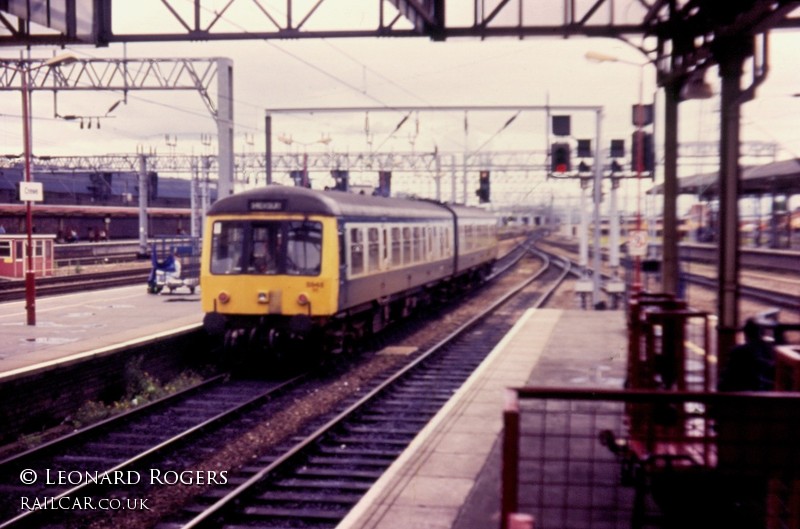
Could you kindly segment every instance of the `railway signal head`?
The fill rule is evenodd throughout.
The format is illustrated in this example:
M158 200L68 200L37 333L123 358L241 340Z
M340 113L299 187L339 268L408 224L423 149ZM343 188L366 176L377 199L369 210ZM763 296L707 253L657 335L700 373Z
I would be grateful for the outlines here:
M334 189L346 192L349 188L349 171L345 170L333 169L335 170L331 170L331 175L334 179L335 183Z
M379 196L388 197L391 195L391 185L392 171L379 171L379 184L375 194Z
M479 171L479 188L476 190L476 194L479 198L479 203L486 203L490 202L490 171L486 170Z
M555 173L564 173L571 170L570 155L570 147L568 143L553 143L551 150L551 171Z
M648 133L640 130L634 132L632 137L631 162L631 167L634 172L653 172L655 168L654 146L652 133Z
M625 144L623 139L612 139L610 147L610 158L625 158Z
M571 132L571 121L569 115L561 115L559 116L552 116L552 126L553 134L557 136L569 136Z
M591 140L589 139L579 139L577 145L577 154L578 158L588 158L592 157Z

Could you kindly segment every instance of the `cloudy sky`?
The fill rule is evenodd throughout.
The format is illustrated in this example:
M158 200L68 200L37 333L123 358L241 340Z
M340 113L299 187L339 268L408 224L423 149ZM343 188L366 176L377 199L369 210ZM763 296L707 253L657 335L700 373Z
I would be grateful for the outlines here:
M464 39L433 42L426 39L361 39L134 44L97 48L76 45L68 50L83 58L228 57L234 61L235 150L260 152L264 145L264 110L285 107L487 105L585 105L603 107L603 145L611 138L631 138L631 106L639 97L639 74L643 72L645 100L652 100L655 89L653 68L620 63L592 63L584 57L588 51L602 52L632 63L643 63L644 57L633 48L617 40L588 38ZM418 113L395 132L404 112L276 116L272 133L293 138L294 146L275 145L275 149L324 149L353 152L377 149L390 152L419 151L462 152L464 148L489 150L546 149L545 118L542 112L523 112L504 130L503 126L515 112L469 113L466 136L463 113ZM214 122L198 94L190 92L132 91L108 118L101 119L102 128L80 129L78 123L55 119L54 98L49 92L34 94L34 153L82 155L145 151L193 153L208 152L200 137L217 133ZM742 141L775 142L781 159L800 155L800 127L796 126L800 105L800 69L796 68L798 33L772 32L769 80L757 91L757 99L743 106ZM715 141L719 138L719 98L687 102L680 106L680 142ZM115 12L115 32L167 29L175 22L155 0L142 0L132 12ZM57 95L57 113L101 117L123 94L104 92L90 94L62 92ZM0 141L3 153L21 152L20 95L16 92L1 92L0 97ZM591 138L596 133L593 113L573 114L573 136ZM232 12L222 20L231 29L247 31L247 14ZM448 4L452 22L464 12L457 1ZM712 170L714 166L682 167L683 174ZM0 57L19 58L19 49L2 48ZM34 48L33 57L49 57L55 50ZM352 19L369 26L372 14L365 11L362 19ZM715 71L706 79L719 90ZM321 137L331 139L327 146L316 143Z

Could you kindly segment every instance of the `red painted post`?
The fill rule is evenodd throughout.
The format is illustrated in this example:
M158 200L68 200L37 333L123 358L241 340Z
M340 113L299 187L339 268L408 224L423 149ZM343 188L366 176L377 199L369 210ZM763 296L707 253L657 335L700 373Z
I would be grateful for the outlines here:
M34 251L32 241L32 201L26 200L26 269L25 273L26 315L27 325L36 326L35 291L35 276L33 256ZM29 70L27 66L22 64L20 69L22 98L24 167L24 181L28 183L32 182L31 167L31 140L29 106Z
M506 401L503 414L504 427L503 440L502 463L501 519L500 529L509 529L509 516L517 511L518 503L519 444L520 424L518 395L516 391L509 388L506 392Z
M533 516L528 514L518 513L513 513L509 515L508 529L534 529L535 524Z

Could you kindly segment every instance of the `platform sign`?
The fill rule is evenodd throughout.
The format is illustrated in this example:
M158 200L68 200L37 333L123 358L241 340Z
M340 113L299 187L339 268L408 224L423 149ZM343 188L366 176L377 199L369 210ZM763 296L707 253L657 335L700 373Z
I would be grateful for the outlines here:
M628 255L636 257L647 256L648 235L646 230L630 230L628 237Z
M43 186L41 182L20 182L20 186L19 193L21 201L30 201L39 202L43 201Z

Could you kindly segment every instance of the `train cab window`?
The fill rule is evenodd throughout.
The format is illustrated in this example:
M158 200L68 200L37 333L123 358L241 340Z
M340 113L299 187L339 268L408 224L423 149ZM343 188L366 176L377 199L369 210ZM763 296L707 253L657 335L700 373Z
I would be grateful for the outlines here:
M286 240L285 273L291 275L318 275L321 270L322 225L318 222L302 221L304 222L288 222L286 227L287 235Z
M279 274L294 275L318 275L321 270L322 227L320 222L298 221L259 221L251 223L231 222L214 222L212 238L211 274L252 274L275 275Z
M280 228L280 223L271 222L254 224L251 229L251 249L247 271L248 273L265 274L274 274L278 272L278 252L275 250L282 246L282 234Z
M242 269L241 263L244 238L244 224L237 222L215 222L212 229L212 243L210 268L212 274L232 274L241 273Z
M378 228L372 227L374 228L368 228L368 252L367 271L370 272L378 271L380 263L380 241Z
M360 228L350 228L350 274L354 276L364 273L364 262L363 233Z

